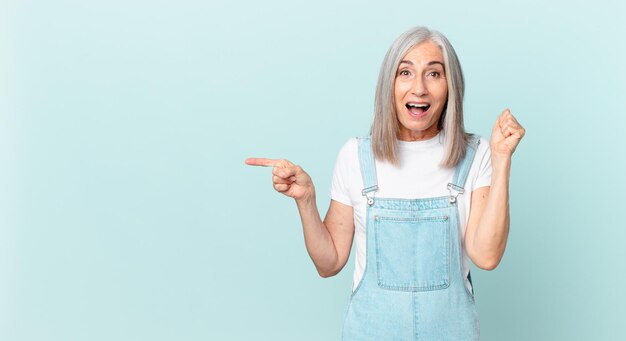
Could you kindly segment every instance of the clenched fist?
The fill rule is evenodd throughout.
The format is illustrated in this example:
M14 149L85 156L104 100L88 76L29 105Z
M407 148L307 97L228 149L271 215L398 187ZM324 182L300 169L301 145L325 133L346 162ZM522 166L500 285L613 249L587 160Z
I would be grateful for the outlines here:
M507 107L498 117L492 131L490 143L492 158L501 159L510 159L517 146L525 134L525 130L511 113Z

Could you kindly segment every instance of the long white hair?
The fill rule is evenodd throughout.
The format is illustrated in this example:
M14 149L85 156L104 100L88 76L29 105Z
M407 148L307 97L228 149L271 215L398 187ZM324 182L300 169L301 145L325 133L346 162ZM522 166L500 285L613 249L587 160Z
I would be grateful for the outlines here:
M375 94L375 112L374 119L371 129L373 151L376 159L387 161L394 164L398 164L398 143L399 123L395 107L394 94L394 85L398 67L400 62L413 47L427 40L431 41L440 47L443 55L448 92L446 103L438 123L438 129L442 130L445 141L446 151L440 166L447 167L455 167L465 154L467 140L469 136L465 131L463 121L463 111L464 79L458 58L452 46L444 35L437 31L431 30L425 27L414 27L405 32L394 41L384 58L380 71Z

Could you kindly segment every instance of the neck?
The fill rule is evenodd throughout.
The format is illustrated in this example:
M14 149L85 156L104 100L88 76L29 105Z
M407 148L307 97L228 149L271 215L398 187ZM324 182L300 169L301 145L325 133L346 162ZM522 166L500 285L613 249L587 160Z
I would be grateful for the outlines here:
M410 131L406 132L407 131L403 132L401 131L398 135L398 140L403 141L411 142L416 141L426 140L430 139L434 137L439 133L439 129L436 129L431 131L417 132Z

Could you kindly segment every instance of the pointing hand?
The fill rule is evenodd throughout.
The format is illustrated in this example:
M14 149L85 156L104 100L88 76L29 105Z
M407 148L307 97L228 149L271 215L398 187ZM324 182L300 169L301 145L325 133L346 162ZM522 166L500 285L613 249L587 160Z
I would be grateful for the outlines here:
M315 193L314 187L310 176L299 166L294 164L287 160L281 159L281 160L262 158L249 158L244 161L248 165L254 166L273 167L272 172L272 180L274 189L279 192L298 201L309 200L313 200Z

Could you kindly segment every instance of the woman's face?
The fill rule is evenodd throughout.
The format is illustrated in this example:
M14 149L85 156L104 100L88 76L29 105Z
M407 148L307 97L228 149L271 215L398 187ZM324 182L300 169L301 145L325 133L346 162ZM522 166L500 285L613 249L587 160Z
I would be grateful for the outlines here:
M399 140L412 141L431 138L436 135L438 131L437 124L441 115L447 99L447 82L444 67L444 61L440 47L431 41L427 40L415 46L404 56L397 69L394 87L394 96L396 113L400 123Z

